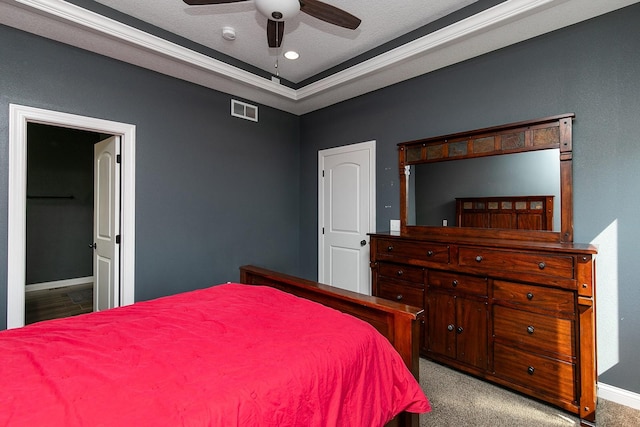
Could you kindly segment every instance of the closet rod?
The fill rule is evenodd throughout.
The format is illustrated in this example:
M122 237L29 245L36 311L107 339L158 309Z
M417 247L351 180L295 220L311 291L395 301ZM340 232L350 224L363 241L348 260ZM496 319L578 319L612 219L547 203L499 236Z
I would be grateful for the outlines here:
M27 199L74 199L74 195L58 196L47 196L41 195L35 196L31 195L27 195Z

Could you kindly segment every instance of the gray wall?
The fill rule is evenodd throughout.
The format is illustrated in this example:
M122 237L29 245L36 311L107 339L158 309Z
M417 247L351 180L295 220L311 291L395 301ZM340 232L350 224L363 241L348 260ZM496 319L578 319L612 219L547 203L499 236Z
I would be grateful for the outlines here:
M415 189L409 189L410 194L414 193L415 213L416 220L408 224L415 225L441 226L443 218L447 220L449 226L455 226L457 221L456 214L456 198L467 197L544 195L554 196L553 230L560 232L560 150L554 149L497 156L481 157L442 162L424 164L412 166L409 186L415 185Z
M379 230L389 230L389 220L399 218L397 156L396 143L575 111L574 132L574 218L575 241L599 244L597 285L598 361L601 382L640 393L640 313L636 306L640 298L640 264L635 260L640 233L637 217L640 207L637 185L640 179L640 54L640 4L616 12L365 95L306 115L302 117L301 190L306 196L301 199L301 268L306 275L314 277L317 266L317 189L316 178L318 149L371 140L377 140L377 224Z
M94 143L100 141L100 134L79 130L29 123L27 127L27 195L26 218L26 285L30 284L93 276L93 250L88 247L93 240L93 171Z
M298 162L299 119L293 115L261 106L258 123L230 117L230 96L0 25L0 186L0 328L6 328L8 142L9 104L13 103L127 123L136 124L136 300L142 300L228 281L238 280L238 265L252 263L282 270L292 274L298 274L299 208Z

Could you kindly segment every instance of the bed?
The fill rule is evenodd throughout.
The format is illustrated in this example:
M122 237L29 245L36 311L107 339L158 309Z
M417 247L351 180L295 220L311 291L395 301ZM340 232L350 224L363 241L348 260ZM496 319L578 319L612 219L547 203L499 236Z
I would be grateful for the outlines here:
M536 230L553 231L554 201L554 195L529 195L524 196L479 197L465 198L456 198L456 224L460 227L491 228L529 230Z
M22 328L0 332L0 426L124 426L268 426L383 425L390 422L400 425L417 425L418 415L431 409L417 381L417 325L421 313L418 309L364 296L252 266L241 267L240 283L228 283L96 313L38 323Z

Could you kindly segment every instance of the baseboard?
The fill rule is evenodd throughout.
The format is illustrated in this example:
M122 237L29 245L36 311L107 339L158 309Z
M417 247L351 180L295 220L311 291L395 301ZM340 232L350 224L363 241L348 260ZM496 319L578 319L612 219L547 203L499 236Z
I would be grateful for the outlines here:
M93 283L95 277L91 276L77 278L60 280L56 281L44 282L33 284L29 284L25 286L25 292L37 291L40 290L53 289L63 287L72 286L76 286L86 284Z
M604 399L623 405L640 410L640 394L613 386L601 383L598 383L598 397Z

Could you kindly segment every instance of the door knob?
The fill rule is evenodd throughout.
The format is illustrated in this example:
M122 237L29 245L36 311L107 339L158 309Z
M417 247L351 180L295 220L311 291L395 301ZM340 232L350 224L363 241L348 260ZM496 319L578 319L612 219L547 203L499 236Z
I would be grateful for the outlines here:
M89 243L89 247L93 249L96 249L97 245L95 242L90 244Z
M365 241L367 240L361 240L360 243L361 246L365 246L367 242Z

